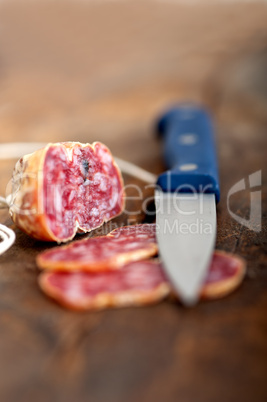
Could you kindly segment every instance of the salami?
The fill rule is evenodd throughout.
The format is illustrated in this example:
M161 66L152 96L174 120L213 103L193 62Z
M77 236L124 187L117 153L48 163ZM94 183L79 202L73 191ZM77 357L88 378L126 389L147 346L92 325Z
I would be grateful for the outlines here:
M74 309L81 310L95 310L110 307L115 307L136 306L155 303L163 299L169 292L169 286L163 271L157 262L149 261L138 261L129 263L120 270L94 273L92 272L66 272L62 271L44 272L39 276L39 284L44 293L51 297L64 306Z
M38 281L40 286L44 293L51 297L64 306L70 308L80 310L90 310L101 309L109 307L117 307L141 305L158 302L171 293L172 287L165 275L162 264L156 260L144 260L127 263L119 270L96 272L92 272L78 271L74 272L62 271L46 271L41 274ZM225 296L238 287L244 277L245 271L245 265L243 260L228 253L216 251L213 256L206 279L203 284L200 296L201 299L216 299Z
M116 229L107 235L98 237L75 241L68 245L54 248L40 253L37 258L37 265L42 269L79 271L77 270L96 271L118 269L128 262L149 258L157 253L157 247L155 233L155 225L138 225L128 226Z
M156 224L136 224L138 225L133 225L118 227L108 234L108 236L111 236L117 238L121 237L126 238L130 241L133 240L138 239L142 239L148 242L156 243L157 242L156 237Z
M214 252L207 275L202 287L200 297L204 299L220 298L232 292L243 280L245 273L245 263L241 258L229 253L218 250ZM151 236L151 241L156 242L156 224L148 224L146 225L133 225L118 229L110 233L110 235L128 235L129 241L134 231L145 234L146 233Z
M216 299L225 296L235 290L239 286L243 279L246 271L245 261L239 257L232 254L217 250L214 252L207 276L203 284L202 289L200 295L202 299Z
M83 144L76 142L61 143L49 144L44 148L22 158L16 164L13 175L13 197L10 209L11 216L16 225L31 236L40 240L48 241L65 242L73 238L77 232L89 232L123 212L124 204L123 182L119 169L114 161L110 152L106 146L98 142L91 144Z

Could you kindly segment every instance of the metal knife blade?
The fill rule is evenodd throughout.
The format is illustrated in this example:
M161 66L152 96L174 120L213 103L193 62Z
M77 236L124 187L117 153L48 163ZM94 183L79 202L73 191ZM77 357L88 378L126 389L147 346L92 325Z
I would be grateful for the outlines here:
M200 289L208 268L214 246L216 235L216 204L219 200L219 184L213 130L210 117L206 111L194 105L182 105L169 110L159 122L159 128L163 138L165 162L170 169L159 176L155 193L157 236L159 247L159 252L168 275L181 300L187 305L194 304L198 299Z
M177 194L165 193L160 190L156 190L155 197L156 210L157 236L158 243L161 256L170 278L174 286L178 291L180 297L185 304L189 305L193 304L197 301L200 287L205 278L206 270L210 260L214 246L216 235L216 219L215 198L214 194Z

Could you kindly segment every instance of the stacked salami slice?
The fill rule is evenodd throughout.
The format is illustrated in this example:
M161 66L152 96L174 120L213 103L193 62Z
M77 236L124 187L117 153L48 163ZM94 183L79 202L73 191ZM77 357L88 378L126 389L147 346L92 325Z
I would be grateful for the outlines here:
M108 307L117 307L150 304L160 301L172 292L172 287L165 273L162 263L156 259L149 259L157 254L158 249L156 239L156 224L144 224L123 227L116 229L107 235L73 242L67 246L53 248L40 254L37 259L37 265L44 270L39 277L39 285L44 292L61 304L67 307L80 310L101 309ZM213 299L222 297L233 291L241 282L245 273L245 265L243 260L228 253L217 251L213 255L208 273L201 290L200 298Z

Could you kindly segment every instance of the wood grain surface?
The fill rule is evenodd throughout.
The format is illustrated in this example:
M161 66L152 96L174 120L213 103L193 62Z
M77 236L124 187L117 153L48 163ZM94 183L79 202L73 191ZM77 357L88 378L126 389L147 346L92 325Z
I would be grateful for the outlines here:
M14 246L0 258L0 401L113 402L178 402L263 402L267 400L267 317L266 218L267 52L267 3L198 2L188 5L159 1L0 1L0 142L33 141L52 142L69 140L85 142L100 140L109 146L114 155L130 161L156 174L163 170L160 142L154 134L155 119L162 110L174 101L193 100L206 105L213 113L217 134L222 198L218 208L217 248L236 253L246 259L248 270L244 284L230 296L217 301L201 302L194 308L186 309L177 303L169 301L150 307L79 313L65 310L44 296L37 286L38 271L35 256L49 245L34 240L16 229L17 240ZM227 211L227 193L233 185L258 170L262 170L262 231L252 231L236 222ZM121 224L152 221L154 217L141 213L142 202L152 196L152 191L142 182L125 175L125 184L138 184L142 190L142 199L131 199L126 206L133 214L124 214L114 221ZM249 190L240 192L231 198L231 210L248 220L250 207ZM0 160L0 194L4 195L16 160ZM6 210L0 210L0 222L13 226ZM136 195L130 188L127 195Z

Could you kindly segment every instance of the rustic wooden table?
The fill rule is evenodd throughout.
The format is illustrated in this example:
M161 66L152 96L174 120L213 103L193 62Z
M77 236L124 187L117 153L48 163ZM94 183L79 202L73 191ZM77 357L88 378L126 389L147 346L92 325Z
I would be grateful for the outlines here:
M259 170L265 180L267 107L266 71L267 8L264 4L198 4L187 6L155 1L131 2L33 2L1 1L0 8L0 142L74 140L83 142L104 141L115 155L131 161L157 174L162 171L161 146L153 132L154 119L170 102L191 99L207 105L213 113L217 131L222 197L218 210L217 248L237 253L246 259L248 267L247 275L240 289L222 300L201 303L189 310L169 300L152 307L79 313L65 310L44 296L37 286L38 271L34 257L48 245L31 239L18 230L16 244L0 258L0 401L79 401L102 402L135 401L202 402L225 401L262 402L267 400L267 382L266 203L266 181L258 190L262 191L262 230L256 233L241 225L229 215L226 204L228 191L238 181ZM242 191L231 198L231 210L244 218L249 219L250 202L249 191ZM0 195L4 194L16 160L0 160ZM141 185L143 200L133 200L127 204L131 211L141 209L142 202L153 194L144 184L125 175L125 183ZM130 215L124 214L115 221L123 224L148 221L143 212ZM0 221L13 227L6 210L0 210Z

